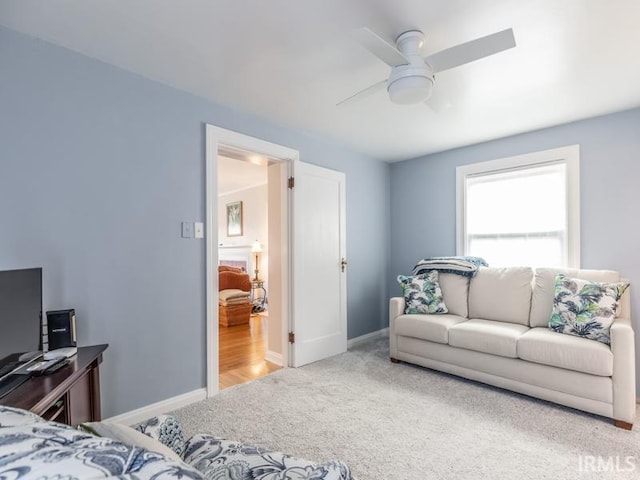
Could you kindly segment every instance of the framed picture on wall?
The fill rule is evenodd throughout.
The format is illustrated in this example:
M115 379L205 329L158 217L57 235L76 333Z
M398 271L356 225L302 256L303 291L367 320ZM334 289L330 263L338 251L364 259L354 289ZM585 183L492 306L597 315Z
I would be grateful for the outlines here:
M243 236L243 210L242 201L237 201L226 205L227 227L227 236L231 237L234 236Z

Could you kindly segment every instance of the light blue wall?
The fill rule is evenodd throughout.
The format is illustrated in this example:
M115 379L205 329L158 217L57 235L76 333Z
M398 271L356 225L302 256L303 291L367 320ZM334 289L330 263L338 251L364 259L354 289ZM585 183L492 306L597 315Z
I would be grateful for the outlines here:
M44 309L77 308L79 344L109 343L102 369L103 415L111 416L205 386L205 242L180 239L180 221L204 220L205 200L204 169L204 123L210 123L300 150L302 160L345 172L347 180L347 245L349 257L348 300L348 334L350 338L380 329L387 323L386 281L389 255L389 166L323 140L199 98L33 38L0 27L0 268L44 267Z
M580 145L581 223L581 266L585 268L618 270L632 281L632 312L638 345L640 345L640 256L637 249L640 244L640 222L636 217L636 211L640 206L640 189L637 182L640 177L640 108L528 133L394 164L391 168L391 264L388 290L395 297L400 293L395 278L396 274L409 272L418 259L436 255L454 255L456 242L455 179L456 166L576 144ZM636 361L638 391L640 396L640 362Z

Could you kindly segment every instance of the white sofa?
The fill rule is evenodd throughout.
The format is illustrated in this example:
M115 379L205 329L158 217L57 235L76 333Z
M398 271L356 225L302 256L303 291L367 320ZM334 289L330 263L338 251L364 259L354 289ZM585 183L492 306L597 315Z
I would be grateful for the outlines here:
M616 426L631 430L635 417L636 405L634 333L630 321L630 288L623 294L611 331L611 344L555 332L547 327L553 306L555 274L562 273L571 277L603 282L616 282L621 280L617 271L589 270L511 267L507 268L480 268L472 279L458 275L439 273L439 283L449 313L436 315L418 314L405 314L404 298L391 298L390 303L390 355L393 362L403 361L467 378L614 419Z

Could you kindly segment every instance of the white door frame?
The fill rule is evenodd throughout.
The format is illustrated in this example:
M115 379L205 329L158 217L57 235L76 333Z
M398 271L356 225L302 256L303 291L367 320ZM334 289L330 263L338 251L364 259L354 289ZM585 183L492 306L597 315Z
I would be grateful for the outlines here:
M216 266L218 262L218 176L217 172L219 147L237 148L283 161L295 162L299 160L299 151L236 132L207 124L206 129L206 153L205 171L206 184L205 188L206 200L206 253L205 257L206 265L206 382L207 398L217 394L219 390L219 355L218 320L218 278ZM290 249L286 244L287 257L287 265L283 266L282 285L283 298L281 299L284 316L282 320L286 328L282 328L283 365L288 366L288 328L290 321L289 295L290 291L289 277ZM287 214L282 223L289 229L288 205L279 205L280 211ZM285 237L289 241L288 233Z

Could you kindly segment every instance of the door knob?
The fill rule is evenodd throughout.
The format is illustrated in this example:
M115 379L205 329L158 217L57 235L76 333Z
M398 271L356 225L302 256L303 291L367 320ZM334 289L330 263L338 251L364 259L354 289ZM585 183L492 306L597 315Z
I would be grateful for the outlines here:
M346 262L345 258L342 258L341 263L341 271L344 272L347 265L347 260Z

